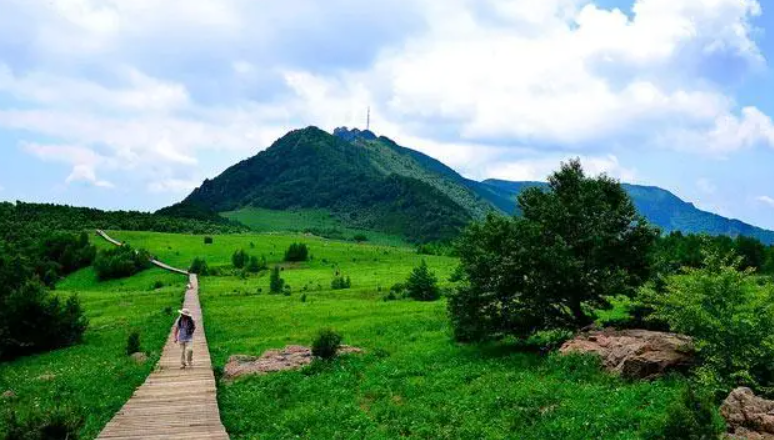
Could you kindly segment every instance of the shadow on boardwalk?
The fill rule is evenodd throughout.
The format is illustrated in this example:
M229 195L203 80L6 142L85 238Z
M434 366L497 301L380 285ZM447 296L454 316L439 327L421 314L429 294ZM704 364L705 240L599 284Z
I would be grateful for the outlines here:
M158 266L171 271L188 275L190 287L186 292L183 307L189 309L197 324L194 334L194 368L180 369L180 347L175 343L171 332L164 347L161 358L156 368L99 435L98 439L140 439L159 440L184 439L188 440L207 439L229 439L220 419L216 395L216 385L212 369L198 294L199 289L197 275L153 261ZM123 245L101 231L96 232L114 245Z

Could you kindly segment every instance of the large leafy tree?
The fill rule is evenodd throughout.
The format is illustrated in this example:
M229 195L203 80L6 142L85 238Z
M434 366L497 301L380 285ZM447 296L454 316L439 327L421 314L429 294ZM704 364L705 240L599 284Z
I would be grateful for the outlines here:
M631 294L649 276L651 248L658 234L637 212L630 198L618 182L604 175L593 178L585 176L579 159L562 164L560 170L549 177L549 189L531 188L519 195L522 218L505 218L491 215L484 222L472 225L460 239L461 276L466 282L449 300L449 309L458 339L478 339L509 334L526 337L540 330L581 328L593 321L595 309L610 307L607 299L610 295Z

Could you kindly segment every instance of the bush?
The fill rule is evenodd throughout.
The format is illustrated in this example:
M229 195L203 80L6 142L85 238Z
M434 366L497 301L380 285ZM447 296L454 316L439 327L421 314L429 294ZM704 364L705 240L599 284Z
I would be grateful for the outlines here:
M490 214L484 222L471 225L459 239L458 252L460 257L462 286L449 299L448 306L456 338L496 338L510 335L523 338L541 330L577 330L593 322L595 310L610 308L608 298L614 295L632 295L651 275L649 253L658 234L636 210L629 196L618 182L605 176L590 178L585 176L579 161L574 160L562 165L561 170L550 176L548 189L528 188L517 197L523 216L510 218Z
M285 282L280 276L280 271L278 266L275 266L271 273L270 278L270 293L281 293L283 290Z
M155 281L153 285L153 289L156 290L160 289L164 287L164 283L162 281L158 280L156 281Z
M413 270L407 281L405 286L407 295L415 300L424 301L432 301L440 298L440 291L437 285L437 280L434 274L429 270L425 260L423 259L420 265Z
M257 273L268 268L266 259L263 255L260 260L256 256L251 256L246 270L251 273Z
M303 304L304 303L307 301L307 296L305 293L301 295L300 300Z
M80 341L88 325L88 321L76 296L72 296L63 301L60 297L52 294L36 279L6 294L0 292L0 359L10 359L19 356L72 345Z
M742 385L766 392L774 383L774 334L771 330L774 326L774 285L759 286L749 270L738 270L740 260L711 254L705 260L705 267L700 269L686 268L683 274L668 277L664 291L660 291L650 288L642 288L641 301L654 309L651 318L667 322L672 330L692 336L695 341L701 363L695 370L697 381L719 395L727 393L730 388Z
M94 268L98 278L101 281L129 277L151 267L151 256L145 249L135 250L130 245L125 245L100 251L94 261Z
M312 347L312 353L315 357L326 360L334 358L341 344L342 338L338 333L330 329L324 329L319 331L317 336L313 342Z
M204 245L213 244L213 238L209 236L205 236L204 239Z
M126 350L126 354L131 355L141 351L141 346L140 335L138 331L134 331L129 334L127 339Z
M671 440L675 439L686 440L711 440L718 439L725 430L725 423L718 413L712 397L712 393L689 386L682 393L679 399L668 408L666 420L655 426L646 428L641 438L648 440Z
M188 272L203 276L208 276L211 272L206 262L203 258L197 257L193 260Z
M83 416L70 407L59 406L52 410L42 414L39 409L22 420L12 409L6 413L4 439L9 440L58 440L62 439L75 440L79 438L78 433L84 422Z
M368 237L364 234L360 233L353 236L353 240L359 243L365 242L368 241Z
M333 280L331 284L331 289L336 290L347 289L351 287L351 280L349 276L346 277L342 276L336 276Z
M77 236L69 233L54 233L44 238L40 244L41 253L43 258L56 264L58 273L64 275L71 273L81 268L91 265L96 255L96 248L89 243L88 235L84 232Z
M244 268L249 261L249 257L245 251L240 249L236 251L232 256L232 263L235 268L240 269Z
M298 262L307 261L309 253L306 244L300 243L293 243L288 248L285 253L284 260L288 262Z

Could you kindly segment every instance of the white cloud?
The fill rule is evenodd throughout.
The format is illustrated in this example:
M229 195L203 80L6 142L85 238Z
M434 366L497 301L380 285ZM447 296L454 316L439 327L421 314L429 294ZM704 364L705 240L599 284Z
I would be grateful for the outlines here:
M619 164L616 148L672 148L720 156L762 144L774 145L774 125L769 117L751 105L740 109L727 87L708 74L707 64L720 61L743 73L766 63L752 37L751 19L762 12L756 0L636 0L630 13L602 8L588 0L403 0L384 2L290 0L277 4L258 5L241 0L172 0L161 3L149 0L58 0L46 3L9 0L4 8L17 13L0 16L0 54L27 53L28 58L2 57L7 65L0 65L0 98L9 97L12 104L0 108L0 129L24 130L26 139L42 136L60 145L77 145L99 154L101 163L59 160L74 166L69 180L108 184L97 177L107 165L114 172L141 174L147 191L174 192L190 187L191 166L204 176L213 173L201 152L214 150L240 158L258 151L292 128L313 124L329 130L338 125L363 125L366 106L372 106L375 131L436 157L474 178L490 177L543 179L563 160L579 154L590 173L605 172L630 182L638 176L633 168ZM21 47L8 46L14 41L24 41ZM173 23L159 17L176 16Z
M101 166L111 168L110 161L106 158L85 147L65 145L44 145L31 143L27 143L22 147L28 152L46 161L50 161L59 162L72 165L72 170L68 177L64 181L68 184L75 182L84 182L98 187L107 188L113 188L114 186L111 182L97 178L96 169Z
M768 206L774 208L774 198L768 196L762 195L764 196L758 196L755 200Z
M706 194L713 194L717 191L717 186L710 180L706 178L699 178L696 183L697 188L702 192Z
M493 166L487 169L487 174L493 178L515 181L546 181L548 176L559 168L560 162L566 162L575 156L567 156L563 157L545 157L538 159L528 159L499 164ZM597 157L591 156L579 157L587 175L598 175L603 173L626 182L636 182L637 174L635 169L622 166L615 155Z

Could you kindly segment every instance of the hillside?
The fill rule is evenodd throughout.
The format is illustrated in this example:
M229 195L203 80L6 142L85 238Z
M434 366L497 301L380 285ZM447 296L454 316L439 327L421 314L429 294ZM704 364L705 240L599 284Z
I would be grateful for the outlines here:
M453 238L468 221L483 218L487 213L518 214L516 196L526 187L547 185L540 182L514 182L499 180L475 181L464 177L438 160L366 130L338 128L331 134L314 127L289 132L264 151L231 167L212 180L207 180L182 202L160 211L160 214L211 221L215 213L227 213L230 218L238 217L244 222L246 216L266 210L297 210L301 218L315 210L327 212L334 218L335 232L348 228L355 230L366 229L405 237L414 243ZM661 188L624 184L639 211L665 232L679 230L684 232L751 236L774 245L774 233L748 224L703 211ZM261 224L264 230L266 222L246 221Z
M431 180L423 168L411 161L403 161L379 142L359 136L351 141L332 135L314 127L292 131L274 143L271 147L255 156L231 167L214 179L206 181L182 202L176 209L191 205L221 212L233 211L241 208L256 207L275 209L327 209L350 226L366 228L407 237L413 241L431 241L452 237L474 217L477 210L486 210L487 204L461 204L467 200L463 195L454 199L438 188L444 188L444 182L427 183Z
M657 187L627 184L622 184L631 197L638 211L654 224L660 227L664 232L681 231L685 233L706 233L712 235L726 235L733 236L742 235L756 238L767 244L774 244L774 232L753 226L735 219L729 219L716 214L700 210L691 203L684 201L669 191ZM515 209L517 196L520 192L529 187L547 187L547 183L539 182L515 182L491 179L482 182L487 185L508 192L512 204L509 209Z

